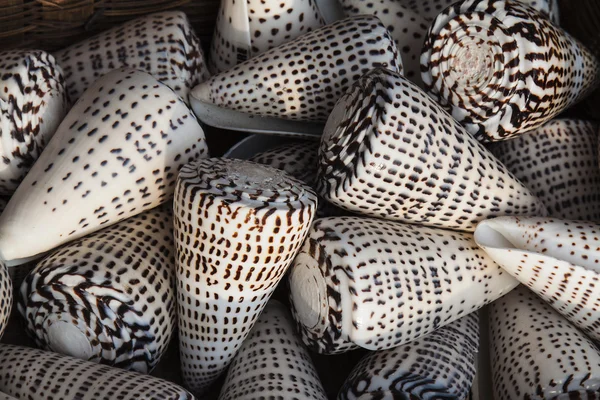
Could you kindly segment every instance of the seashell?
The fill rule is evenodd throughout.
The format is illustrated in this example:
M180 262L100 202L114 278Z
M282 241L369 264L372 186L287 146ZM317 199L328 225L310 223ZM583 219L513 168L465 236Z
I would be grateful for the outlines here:
M173 193L178 169L187 162L208 155L203 130L184 102L168 88L146 73L129 69L112 71L97 81L74 106L61 124L53 138L14 195L0 218L0 258L7 260L21 259L39 254L152 208L169 199Z
M173 383L154 377L94 363L63 355L26 347L4 344L0 345L0 391L19 399L38 400L61 399L94 400L132 400L136 399L157 400L194 400L193 396L183 388Z
M189 90L209 77L208 71L200 42L193 30L185 14L179 11L165 11L144 16L108 30L55 53L55 57L64 71L68 92L72 101L76 100L99 78L115 69L126 67L145 71L170 88L187 103Z
M599 83L600 63L583 45L531 8L518 2L498 0L467 0L447 9L437 17L430 28L421 56L422 78L430 95L451 111L453 117L480 140L485 141L505 140L539 127L591 92Z
M13 302L13 287L8 270L4 263L0 260L0 338L1 338L7 326L9 318L11 314Z
M246 161L215 158L192 163L182 168L177 183L174 206L175 226L175 239L178 261L177 271L180 351L183 375L186 386L196 393L201 393L222 373L232 360L295 256L308 232L317 204L316 195L308 186L277 169Z
M490 306L491 365L493 376L494 400L533 399L553 399L557 400L576 399L596 399L600 391L600 351L592 341L566 321L556 312L524 287L520 286Z
M497 160L438 105L415 85L400 75L383 69L377 69L363 76L338 102L328 121L321 142L319 154L318 191L325 199L345 209L368 215L388 219L473 232L478 221L497 215L546 215L545 206Z
M288 144L284 144L255 155L249 158L249 160L260 164L272 166L277 169L282 170L312 187L316 184L317 164L317 160L319 143L312 141L304 141Z
M209 64L210 70L214 73L222 72L231 68L238 64L324 25L325 23L315 0L283 0L275 4L259 0L236 1L232 0L221 0L214 33L211 45Z
M25 321L28 334L35 339L38 347L82 359L146 373L153 369L166 349L176 324L175 295L175 267L171 212L159 208L145 212L59 248L43 259L27 277L20 289L18 308Z
M558 0L517 0L521 3L525 4L539 12L542 15L548 19L557 26L560 24L560 9Z
M325 354L340 353L360 346L369 350L383 350L406 344L440 328L484 306L514 288L519 283L498 266L477 247L471 234L404 224L376 219L355 217L334 217L316 220L289 273L290 296L293 314L304 342L314 351Z
M324 19L326 24L331 24L337 21L345 18L346 16L342 7L339 3L339 1L325 0L315 0L320 12Z
M408 344L390 349L371 353L364 358L354 369L342 387L337 400L383 399L466 399L475 376L475 365L479 343L479 330L477 313L471 313L438 330Z
M512 140L494 143L487 147L499 160L546 205L550 217L593 221L600 220L600 173L597 148L598 132L598 125L589 121L566 119L552 121L534 131L523 134Z
M0 93L0 155L2 159L0 170L0 195L11 195L16 189L55 132L69 107L63 74L54 57L42 51L32 50L9 50L0 52L0 80L3 84Z
M396 0L397 3L405 8L410 10L414 13L421 16L423 18L428 21L432 21L436 17L445 9L451 5L457 2L457 0Z
M7 395L3 393L0 392L0 400L13 400L16 398Z
M311 359L310 355L297 336L293 323L288 311L281 303L271 300L266 306L260 317L231 364L218 400L284 399L289 398L328 400Z
M475 234L475 241L489 256L505 270L540 296L565 317L595 340L600 340L600 292L597 288L600 280L599 254L600 241L599 237L600 225L593 222L573 221L544 218L528 218L503 217L479 223Z

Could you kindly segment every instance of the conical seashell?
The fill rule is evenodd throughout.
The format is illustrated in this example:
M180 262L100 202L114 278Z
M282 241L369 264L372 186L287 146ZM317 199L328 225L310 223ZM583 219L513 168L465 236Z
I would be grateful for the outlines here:
M365 75L338 102L328 121L321 141L318 182L320 194L332 203L349 210L381 218L468 231L474 231L477 222L494 215L545 215L546 211L542 203L479 143L418 87L400 75L383 69L377 69Z
M231 364L218 400L238 400L291 398L300 399L313 399L328 400L312 362L310 355L296 334L293 322L286 308L280 303L272 300L266 307Z
M595 221L600 220L600 174L597 145L598 135L598 125L590 121L562 119L552 121L534 131L523 134L511 140L494 143L487 147L499 160L545 204L549 216L559 218Z
M194 110L198 110L197 103L210 103L221 107L256 116L274 117L299 121L311 121L324 122L333 108L337 100L355 80L374 67L383 67L402 73L402 63L399 52L392 38L378 18L371 16L359 16L345 19L310 32L212 77L192 90L190 101ZM203 116L198 114L199 119L204 121Z
M183 388L173 383L154 377L94 363L59 354L26 347L4 344L0 344L0 391L19 399L38 400L63 399L92 400L134 400L138 399L153 400L194 400L193 396Z
M596 345L531 292L524 287L520 286L490 306L491 362L495 400L535 399L544 400L564 400L573 399L590 400L597 399L600 394L600 351Z
M475 233L476 242L490 257L504 269L535 292L573 323L596 340L600 340L600 289L598 283L600 279L600 225L593 222L574 221L540 218L502 217L481 222Z
M170 89L145 72L123 69L112 72L99 79L74 106L61 124L53 138L11 199L0 219L0 258L7 260L21 259L43 253L65 243L152 208L169 199L173 193L178 169L187 162L208 155L203 131L195 117L181 99Z
M127 67L145 71L169 87L187 103L189 90L209 77L209 75L201 45L185 14L180 11L167 11L147 15L105 31L93 37L80 42L55 53L56 59L64 71L68 91L72 101L76 100L98 79L112 70Z
M428 33L421 57L422 77L430 95L451 111L454 118L479 139L485 141L504 140L539 127L591 92L599 83L600 63L583 45L528 6L515 1L493 0L467 0L447 9L435 19Z
M177 270L180 350L184 382L194 392L202 392L221 374L231 361L290 264L307 234L312 221L317 203L316 195L308 186L276 169L246 161L216 158L195 162L182 168L178 180L174 201L175 233L178 262Z
M60 248L42 260L28 276L20 289L19 310L25 321L27 331L36 341L38 347L74 357L141 372L148 372L156 365L168 345L176 324L175 295L175 267L172 231L173 227L171 212L155 209L133 217Z
M479 343L479 330L477 313L471 313L438 330L408 344L390 349L371 353L364 358L354 369L342 387L337 400L383 399L466 399L475 376L475 365Z
M470 313L510 291L519 283L498 266L478 248L471 234L443 230L376 219L355 217L334 217L316 220L289 274L290 296L293 313L306 344L315 351L327 354L340 353L359 346L371 350L382 350L409 343Z
M275 3L262 0L221 0L211 47L209 65L212 72L217 73L231 68L240 63L326 24L315 1L316 0L282 0Z
M14 192L53 135L67 111L69 105L62 71L52 56L42 51L16 50L0 51L0 127L0 155L2 159L0 166L0 195L9 195Z

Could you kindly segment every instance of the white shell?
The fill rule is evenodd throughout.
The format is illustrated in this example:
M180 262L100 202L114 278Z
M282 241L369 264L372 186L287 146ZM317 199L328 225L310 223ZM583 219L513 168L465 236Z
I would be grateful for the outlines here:
M208 155L202 128L184 102L170 89L145 72L122 68L105 75L96 82L73 107L61 124L53 138L11 199L0 219L0 258L7 260L21 259L39 254L154 207L170 198L174 190L178 169L187 162Z
M475 244L472 234L449 231L375 219L355 217L333 217L316 220L289 273L290 296L293 313L306 344L316 352L328 354L343 352L358 346L371 350L382 350L409 343L482 307L514 288L519 283L498 266Z
M174 210L177 257L178 305L181 364L185 385L195 393L202 393L225 369L230 363L298 251L308 232L317 204L316 195L308 186L276 169L247 161L214 158L189 164L181 170L175 194Z
M491 258L508 272L535 292L574 324L596 340L600 339L600 225L593 222L574 221L540 218L501 217L480 223L475 233L475 241Z

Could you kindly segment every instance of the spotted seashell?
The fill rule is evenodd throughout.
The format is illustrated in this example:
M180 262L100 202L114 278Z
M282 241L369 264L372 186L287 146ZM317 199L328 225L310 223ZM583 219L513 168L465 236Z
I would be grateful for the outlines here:
M51 352L26 347L4 344L0 344L0 391L18 399L37 400L75 399L80 400L134 400L138 399L151 400L194 400L193 396L183 388L173 383L154 377L94 363Z
M524 287L520 286L490 306L491 367L495 400L513 400L520 399L543 400L565 400L569 399L588 400L598 399L600 395L600 350L590 339L580 332L534 294Z
M281 303L271 300L266 307L231 364L218 400L286 399L328 400L311 360L310 355L296 334L293 322L286 308Z
M108 30L55 53L56 59L64 71L68 91L72 101L77 99L99 78L115 69L127 67L145 71L169 87L187 103L189 90L209 77L201 45L185 14L179 11L167 11L144 16Z
M0 156L2 161L0 165L0 195L11 195L40 155L46 145L53 135L67 111L69 105L62 71L53 56L42 51L32 50L9 50L0 52Z
M166 349L176 324L175 295L175 268L171 213L160 209L148 211L61 247L43 259L27 277L21 287L18 308L26 323L27 332L36 340L37 347L82 359L146 373L154 367Z
M221 0L211 47L209 65L212 72L217 73L227 70L244 61L298 37L325 24L315 0L282 0L275 3L262 0Z
M177 278L180 350L183 375L186 386L196 393L201 393L222 373L232 360L284 274L308 233L317 204L317 198L313 191L303 183L279 170L247 161L214 158L189 164L182 168L178 179L174 202L175 238L178 259Z
M17 399L13 397L0 392L0 400L14 400Z
M290 296L293 313L304 341L314 351L327 354L340 353L359 346L371 350L383 350L411 342L476 310L511 290L519 283L493 262L474 242L472 234L449 231L376 219L355 217L334 217L316 220L289 273Z
M6 266L1 260L0 262L0 338L1 338L8 323L9 318L11 314L13 302L13 295L14 291L8 268Z
M339 393L338 400L378 399L421 399L425 400L446 399L465 399L473 382L475 374L475 365L479 343L479 330L477 313L471 313L438 330L408 344L390 349L371 353L361 360L347 379Z
M600 340L600 251L600 225L593 222L573 221L544 218L502 217L480 223L475 233L476 242L491 258L508 272L539 295L566 318L595 340Z
M580 220L600 221L600 174L597 145L598 135L598 127L596 123L580 120L561 119L552 121L534 131L523 134L514 139L490 144L489 148L498 159L546 205L550 217Z
M384 67L402 73L402 60L394 41L381 22L375 16L359 16L342 20L315 30L259 55L229 70L216 75L192 90L190 101L194 107L194 102L213 103L221 107L249 114L303 121L325 121L338 99L355 80L374 67Z
M121 69L112 72L99 79L79 100L64 119L50 143L14 195L0 218L0 253L3 260L19 259L39 254L154 207L171 198L179 168L194 159L207 156L207 149L203 131L195 117L182 100L170 89L145 72L128 69Z
M381 218L468 231L474 231L476 224L486 218L498 215L546 215L545 206L474 138L470 135L439 106L415 85L400 75L383 69L377 69L361 78L338 102L328 121L321 141L318 180L319 193L332 203L348 210Z
M430 95L451 111L453 117L480 140L485 141L505 140L539 127L591 92L599 83L600 65L595 57L576 40L544 18L535 10L519 2L499 0L467 0L449 8L437 17L430 28L421 56L422 78Z

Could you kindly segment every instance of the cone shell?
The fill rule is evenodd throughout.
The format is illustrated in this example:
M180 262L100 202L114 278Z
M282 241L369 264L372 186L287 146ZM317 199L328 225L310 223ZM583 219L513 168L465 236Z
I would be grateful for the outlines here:
M194 400L193 396L184 389L173 383L146 375L106 366L58 354L31 348L4 344L0 344L0 391L19 399L38 400L61 399L96 400L132 400L136 399L159 400Z
M543 218L524 218L502 217L492 220L484 221L478 225L475 236L478 245L497 263L505 270L540 296L573 323L595 340L600 340L600 266L600 225L592 222L573 221Z
M490 309L491 363L493 376L494 400L535 399L553 399L560 400L575 399L590 400L597 399L600 394L600 351L588 338L565 320L525 287L521 286L493 304Z
M317 204L316 195L308 186L276 169L246 161L215 158L192 163L182 169L178 180L174 204L176 245L178 257L177 271L180 349L183 375L186 386L196 393L201 393L225 370L244 341L274 290L289 266L305 238L312 221Z
M334 204L351 211L387 219L474 232L476 224L486 218L498 215L546 215L545 206L496 159L441 108L420 89L400 75L379 68L364 76L338 102L327 123L319 152L318 190L321 195Z
M472 313L426 336L405 345L369 354L356 366L344 384L338 396L338 400L350 400L384 398L389 399L402 398L427 399L446 398L465 399L474 380L476 356L479 343L479 331L477 313Z
M311 360L310 355L296 334L293 322L287 310L281 303L271 300L264 310L254 327L237 354L230 367L218 400L249 400L263 398L292 398L311 400L328 400Z
M315 30L264 53L215 76L193 89L191 96L195 99L249 114L303 121L325 121L338 99L355 80L374 67L383 67L402 73L402 61L394 41L378 18L371 16L359 16L345 19Z
M63 74L54 57L42 51L16 50L0 51L0 79L2 83L0 93L0 156L2 160L0 167L0 195L9 195L13 193L52 137L69 107Z
M93 37L80 42L55 53L56 59L63 69L70 98L74 102L98 79L112 70L127 67L145 71L169 87L187 103L189 90L209 77L201 45L185 14L179 11L168 11L148 15L128 22L123 25L105 31Z
M327 354L340 353L359 346L371 350L383 350L411 342L476 310L511 290L519 283L501 269L477 247L471 234L455 232L374 219L354 217L334 217L316 220L304 245L294 261L289 280L292 310L305 343L314 351Z
M178 169L191 160L207 156L207 148L202 128L186 105L167 87L146 73L129 69L121 69L112 72L99 79L74 106L61 124L53 138L14 195L0 218L0 258L11 260L37 255L154 207L168 200L173 194Z
M504 140L539 127L591 92L599 83L600 65L595 57L576 40L542 16L534 9L515 1L491 0L467 0L447 9L437 17L430 28L421 58L423 80L430 95L451 111L453 117L480 140L487 141Z

